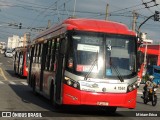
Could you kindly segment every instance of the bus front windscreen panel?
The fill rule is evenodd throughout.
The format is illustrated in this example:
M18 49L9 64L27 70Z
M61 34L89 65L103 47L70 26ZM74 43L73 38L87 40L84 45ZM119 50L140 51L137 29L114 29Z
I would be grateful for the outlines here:
M117 76L117 74L123 77L127 77L128 78L132 77L136 75L136 41L135 37L131 36L121 35L111 35L99 33L87 33L89 32L81 33L77 32L76 34L72 35L72 47L71 47L73 54L69 56L72 60L74 65L73 64L73 68L72 72L75 74L84 76L89 73L89 77L98 78L118 77Z

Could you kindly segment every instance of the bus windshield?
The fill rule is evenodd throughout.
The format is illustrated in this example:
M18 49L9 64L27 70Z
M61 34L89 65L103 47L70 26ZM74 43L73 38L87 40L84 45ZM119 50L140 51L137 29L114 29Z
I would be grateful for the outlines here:
M120 35L114 35L112 36L107 36L105 42L106 48L105 53L106 51L106 70L105 75L108 76L112 77L113 76L117 76L117 75L126 77L130 75L132 75L136 73L136 42L133 37L128 37Z
M100 78L115 77L119 76L124 77L128 77L134 75L135 75L136 71L136 45L136 41L135 37L122 35L113 35L98 33L87 33L89 32L82 33L76 32L75 35L72 35L72 43L73 55L69 55L69 59L71 58L73 61L74 67L73 67L75 74L79 74L84 76L89 73L89 77ZM95 64L95 60L97 60L96 62Z

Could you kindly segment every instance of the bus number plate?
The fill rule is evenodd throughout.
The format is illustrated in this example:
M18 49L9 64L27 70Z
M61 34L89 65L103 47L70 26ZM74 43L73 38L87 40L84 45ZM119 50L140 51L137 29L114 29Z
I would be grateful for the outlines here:
M118 90L125 90L125 87L120 87L119 85Z
M97 105L102 106L108 106L110 104L107 102L97 102Z

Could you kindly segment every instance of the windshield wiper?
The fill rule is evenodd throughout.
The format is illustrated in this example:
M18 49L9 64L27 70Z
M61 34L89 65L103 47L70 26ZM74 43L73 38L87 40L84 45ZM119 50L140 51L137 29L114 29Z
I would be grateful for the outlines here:
M93 69L98 60L98 51L97 51L95 60L94 61L89 70L87 74L85 75L84 80L87 80Z
M122 76L117 68L114 64L110 62L111 67L113 67L117 74L117 76L121 82L124 82L124 80ZM111 61L111 58L110 59Z

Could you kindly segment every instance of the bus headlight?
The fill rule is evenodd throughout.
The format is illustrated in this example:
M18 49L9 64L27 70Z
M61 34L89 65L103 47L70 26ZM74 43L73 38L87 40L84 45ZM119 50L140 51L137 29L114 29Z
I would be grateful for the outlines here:
M79 82L76 81L68 77L64 77L64 83L68 85L77 89L80 89L80 85Z
M128 88L127 92L130 92L136 89L137 87L137 83L135 83L133 84L128 86Z
M134 83L133 88L134 89L136 89L136 85Z
M73 84L73 87L77 88L78 87L78 83L77 82Z
M68 80L67 83L69 86L73 84L72 83L71 80Z
M128 90L131 91L133 90L133 87L132 86L128 86Z

